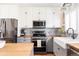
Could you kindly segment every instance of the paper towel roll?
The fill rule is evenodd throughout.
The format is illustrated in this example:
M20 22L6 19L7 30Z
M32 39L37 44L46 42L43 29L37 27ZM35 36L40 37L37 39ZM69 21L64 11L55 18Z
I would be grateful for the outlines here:
M41 47L41 40L37 40L37 47Z

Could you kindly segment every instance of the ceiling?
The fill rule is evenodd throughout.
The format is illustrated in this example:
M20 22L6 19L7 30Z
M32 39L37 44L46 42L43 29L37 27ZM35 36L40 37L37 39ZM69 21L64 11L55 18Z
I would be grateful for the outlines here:
M61 7L62 5L62 3L28 3L26 4L19 4L21 5L31 7L29 6L36 7Z
M15 5L27 7L68 7L72 4L72 5L75 4L79 6L79 4L76 3L0 3L0 5Z
M60 7L64 4L62 3L5 3L7 4L3 3L0 3L0 5L17 5L29 7Z

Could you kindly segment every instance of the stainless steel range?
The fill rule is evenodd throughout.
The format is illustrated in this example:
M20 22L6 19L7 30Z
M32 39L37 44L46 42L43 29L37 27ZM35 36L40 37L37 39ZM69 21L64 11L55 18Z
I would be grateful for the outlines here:
M33 36L34 37L46 37L45 31L34 31Z
M32 41L34 44L34 53L46 53L46 31L45 33L46 25L46 21L33 21L33 29L32 34L33 32Z

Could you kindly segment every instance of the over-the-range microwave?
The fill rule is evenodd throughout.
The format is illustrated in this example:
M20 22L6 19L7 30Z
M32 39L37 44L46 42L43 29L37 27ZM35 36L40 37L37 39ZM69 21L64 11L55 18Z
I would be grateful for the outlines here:
M45 28L46 26L46 21L33 21L33 27L36 28Z

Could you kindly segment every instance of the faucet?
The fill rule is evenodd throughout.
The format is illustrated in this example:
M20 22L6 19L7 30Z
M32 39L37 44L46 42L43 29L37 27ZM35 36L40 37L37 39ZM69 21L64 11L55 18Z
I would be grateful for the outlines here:
M71 36L74 40L75 38L74 33L74 29L72 28L68 28L67 33L68 35L69 33L68 34L69 30L72 30L72 32Z

